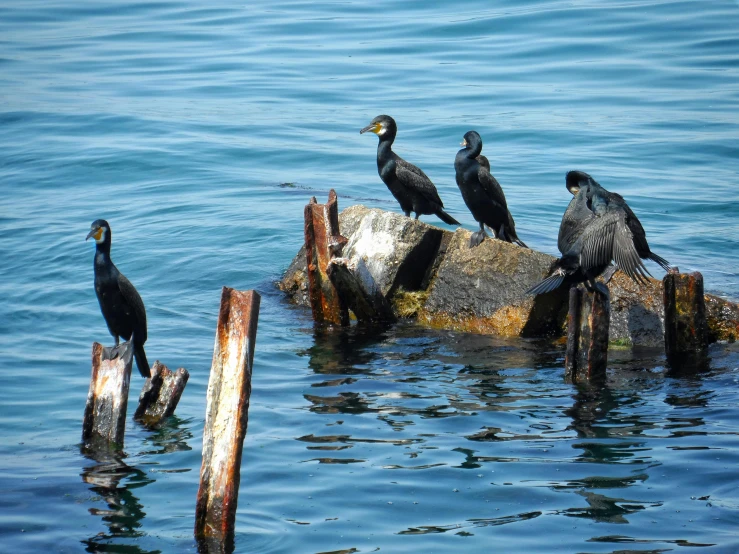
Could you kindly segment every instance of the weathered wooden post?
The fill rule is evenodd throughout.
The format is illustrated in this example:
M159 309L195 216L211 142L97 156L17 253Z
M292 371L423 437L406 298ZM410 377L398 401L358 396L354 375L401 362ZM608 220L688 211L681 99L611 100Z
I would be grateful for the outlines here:
M610 301L608 289L604 286L593 292L588 292L578 287L570 288L565 369L566 378L576 383L604 381L606 376L608 343L610 316Z
M231 551L233 547L235 519L240 479L240 469L244 439L247 431L249 401L251 389L252 368L261 296L254 291L243 292L223 287L213 358L208 387L205 425L203 437L203 455L196 507L195 526L195 536L208 551Z
M134 419L149 427L154 427L168 417L173 414L189 378L189 374L185 368L179 368L175 373L157 360L151 369L151 376L146 382L140 394L138 407L134 415Z
M668 361L673 366L686 367L693 363L701 361L706 355L708 344L708 328L704 295L704 284L702 274L698 272L687 274L681 274L678 269L674 267L674 272L667 273L663 279L663 292L665 323L665 349Z
M339 298L344 299L348 307L352 310L358 321L374 323L395 321L395 317L389 302L379 289L365 264L361 258L355 258L351 260L344 258L334 258L328 263L327 274L335 288Z
M118 448L123 447L127 406L133 355L133 345L128 341L116 347L104 347L95 341L92 348L92 375L84 413L82 439L83 443L103 441L107 443L114 443Z
M339 231L337 195L332 188L329 193L329 198L327 204L318 204L315 197L311 198L304 211L305 224L304 229L309 287L309 296L314 320L319 323L327 323L337 325L349 325L349 319L347 307L336 291L327 274L328 263L334 256L339 256L347 240Z

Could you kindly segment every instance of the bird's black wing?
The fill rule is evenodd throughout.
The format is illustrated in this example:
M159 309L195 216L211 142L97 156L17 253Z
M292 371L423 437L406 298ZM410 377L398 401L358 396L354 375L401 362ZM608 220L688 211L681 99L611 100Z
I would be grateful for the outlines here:
M637 282L642 282L649 274L636 250L631 231L626 223L622 212L610 212L600 216L594 217L582 232L580 239L582 247L580 257L580 264L583 269L588 270L595 267L608 265L612 260L630 277Z
M480 165L477 174L478 180L490 199L496 204L500 205L507 210L507 203L501 186L495 178L484 166Z
M135 322L133 326L134 333L142 345L147 339L147 327L145 307L139 294L132 284L123 274L119 274L118 285L121 293L127 305L126 311L133 315Z
M625 220L634 237L635 246L640 255L641 256L646 257L650 251L650 249L646 239L646 234L638 218L626 203L621 196L611 192L611 196L619 200L618 204L623 210L625 214Z
M586 189L582 188L571 200L562 218L558 236L558 248L563 255L571 249L583 231L594 217L593 212L587 207L587 194Z
M398 179L402 184L415 191L422 194L429 200L443 207L443 204L433 183L427 175L418 167L400 158L396 159L396 175Z

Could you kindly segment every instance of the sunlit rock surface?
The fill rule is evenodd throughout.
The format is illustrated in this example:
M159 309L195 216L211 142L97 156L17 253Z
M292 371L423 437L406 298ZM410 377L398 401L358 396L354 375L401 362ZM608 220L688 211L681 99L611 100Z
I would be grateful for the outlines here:
M563 289L533 298L524 292L545 275L555 257L488 237L479 247L468 248L470 232L461 228L453 232L392 212L356 205L345 209L339 216L341 234L349 240L342 253L345 258L361 258L380 289L391 302L398 317L411 317L430 326L514 337L563 336L567 309L567 291ZM610 341L615 344L655 347L664 347L664 316L661 281L653 278L645 285L638 285L618 271L609 284L611 299ZM735 340L739 335L739 305L711 295L706 295L706 311L713 340ZM302 247L278 285L296 303L308 306L305 251Z

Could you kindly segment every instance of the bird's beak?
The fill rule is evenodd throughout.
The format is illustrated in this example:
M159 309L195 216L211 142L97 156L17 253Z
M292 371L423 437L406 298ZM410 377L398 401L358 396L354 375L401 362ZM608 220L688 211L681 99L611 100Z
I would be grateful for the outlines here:
M376 133L380 130L381 126L377 123L373 123L369 125L360 130L360 134L362 134L368 131L370 131Z
M102 229L103 228L99 227L95 229L92 229L87 235L85 241L89 240L90 237L95 238L95 240L99 240L102 234Z
M460 143L460 146L465 147L467 146L467 142L466 139L462 139L464 140Z

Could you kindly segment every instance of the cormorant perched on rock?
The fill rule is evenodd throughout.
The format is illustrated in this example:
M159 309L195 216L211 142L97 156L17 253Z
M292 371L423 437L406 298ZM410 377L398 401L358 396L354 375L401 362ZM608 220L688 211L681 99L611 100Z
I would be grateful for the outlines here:
M611 260L637 283L642 283L649 273L641 259L651 259L667 270L670 266L668 262L650 251L643 228L636 217L620 195L608 192L586 173L578 171L569 171L566 178L567 188L574 196L563 216L558 237L558 247L562 255L555 263L549 276L528 291L531 295L552 291L565 283L573 286L584 281L590 290L596 288L595 279L609 267Z
M132 338L136 363L142 377L151 377L150 368L144 349L144 344L147 339L147 327L145 307L139 294L127 278L119 271L110 259L111 239L111 230L107 221L100 219L93 222L86 239L94 238L96 242L96 252L94 260L95 289L99 304L110 333L115 339L115 346L119 346L119 336L127 341Z
M443 210L443 204L433 183L421 169L403 159L393 152L391 148L396 136L397 130L396 123L392 117L385 115L379 115L372 120L369 125L361 130L360 134L370 131L378 135L379 139L377 154L378 172L382 180L399 203L406 216L410 216L411 211L416 213L416 220L421 215L432 214L436 215L444 222L451 225L459 225L459 222Z
M464 136L463 147L457 154L455 160L456 181L465 202L473 216L480 226L480 231L473 234L470 240L470 247L476 246L482 242L487 235L484 229L484 225L489 226L498 239L517 244L526 247L524 243L517 237L513 218L508 209L504 193L500 185L490 172L488 159L480 155L482 148L482 141L479 134L474 131L469 131Z

